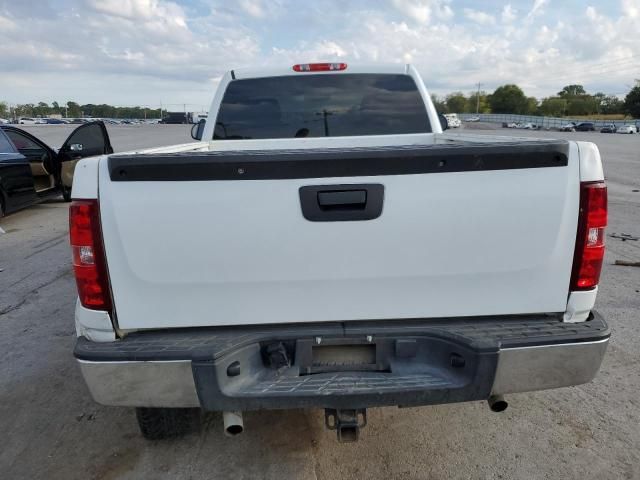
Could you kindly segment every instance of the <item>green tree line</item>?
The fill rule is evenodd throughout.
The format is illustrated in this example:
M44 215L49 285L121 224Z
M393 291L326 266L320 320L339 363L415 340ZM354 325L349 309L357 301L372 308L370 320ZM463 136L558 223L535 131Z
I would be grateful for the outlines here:
M472 92L466 95L460 91L454 92L442 97L431 95L437 110L441 113L499 113L552 116L558 117L569 116L578 116L600 114L622 114L629 115L634 118L640 118L640 79L623 100L614 95L610 95L600 92L589 94L582 85L567 85L555 95L538 100L534 97L528 97L519 86L512 84L501 85L492 93L481 91Z
M640 119L640 79L623 100L614 95L610 95L600 92L589 94L582 85L575 84L566 86L555 95L538 100L534 97L528 97L520 87L514 84L501 85L492 94L485 91L472 92L466 95L460 91L454 92L442 97L432 95L433 101L439 113L499 113L554 116L558 117L603 114L623 114ZM0 118L33 117L47 117L55 114L70 118L86 117L105 118L161 118L161 109L150 109L143 107L117 107L105 104L96 105L92 104L81 105L75 102L70 101L65 104L39 102L35 104L20 104L10 109L6 102L0 102Z
M11 107L5 102L0 102L0 118L29 117L48 117L54 115L70 118L88 117L103 118L160 118L160 109L152 109L138 106L132 107L120 107L104 104L87 104L81 105L72 101L62 104L54 101L50 104L44 102L20 104Z

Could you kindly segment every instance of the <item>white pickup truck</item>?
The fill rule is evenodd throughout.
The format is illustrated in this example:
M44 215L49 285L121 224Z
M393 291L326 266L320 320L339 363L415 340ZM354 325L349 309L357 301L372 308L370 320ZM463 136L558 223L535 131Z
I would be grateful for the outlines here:
M222 78L205 123L194 126L195 143L84 159L77 165L70 209L70 238L79 296L75 318L78 338L74 353L93 398L103 405L136 407L142 433L148 438L161 438L187 431L198 409L223 412L225 431L230 436L243 431L242 411L265 409L324 408L327 428L337 430L340 441L356 441L368 407L425 405L486 400L495 412L507 407L503 395L580 384L592 380L599 368L611 334L603 318L593 310L604 252L607 200L601 161L596 145L586 142L446 133L420 76L412 66L364 67L335 63L298 65L280 69L229 72Z

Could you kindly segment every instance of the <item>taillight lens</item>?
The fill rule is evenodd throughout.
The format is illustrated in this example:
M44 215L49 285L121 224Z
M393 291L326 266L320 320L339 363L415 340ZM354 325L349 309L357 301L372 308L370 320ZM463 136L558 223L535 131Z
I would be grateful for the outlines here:
M580 210L571 283L571 290L589 290L598 285L605 251L605 228L607 224L607 189L604 182L585 182L581 184L580 197Z
M70 206L70 241L72 252L72 259L80 302L86 308L96 310L111 310L112 305L109 281L102 241L99 206L97 200L74 200Z
M309 64L297 64L292 67L294 71L299 72L307 72L330 71L339 71L344 70L348 67L346 63L311 63Z

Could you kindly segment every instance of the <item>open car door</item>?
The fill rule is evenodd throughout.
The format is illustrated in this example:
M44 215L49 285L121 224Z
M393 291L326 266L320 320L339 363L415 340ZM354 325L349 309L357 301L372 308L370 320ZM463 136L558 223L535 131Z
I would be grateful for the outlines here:
M3 130L21 155L25 156L29 163L35 190L38 194L46 194L54 190L57 184L56 159L56 152L39 139L26 131L16 127L8 126L3 126Z
M105 124L101 121L94 121L80 126L73 131L64 143L57 154L60 176L60 186L65 200L70 201L74 173L77 162L82 158L114 153Z

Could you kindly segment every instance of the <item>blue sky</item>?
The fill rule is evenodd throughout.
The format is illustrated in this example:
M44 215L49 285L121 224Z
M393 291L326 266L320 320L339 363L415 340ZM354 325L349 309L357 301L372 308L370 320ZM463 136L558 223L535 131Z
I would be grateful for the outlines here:
M623 95L640 75L640 0L621 0L590 2L574 0L514 0L474 2L466 0L270 0L0 0L0 100L15 103L45 101L151 105L174 104L208 105L220 75L227 70L249 65L291 65L299 62L340 60L349 63L413 63L422 73L428 88L439 95L458 90L469 92L479 81L488 92L505 83L516 83L538 98L553 94L569 83L583 83L588 90Z

